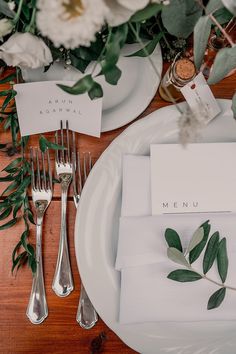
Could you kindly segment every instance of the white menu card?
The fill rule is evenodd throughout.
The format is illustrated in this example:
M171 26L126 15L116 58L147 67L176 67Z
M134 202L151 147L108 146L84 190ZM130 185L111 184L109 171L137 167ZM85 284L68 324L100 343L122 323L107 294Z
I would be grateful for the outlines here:
M151 145L151 184L152 206L152 215L171 213L214 212L236 212L236 143L198 143L196 144L190 144L185 147L179 144L161 144Z
M68 120L70 129L82 133L98 137L100 136L101 128L102 104L102 99L91 100L87 93L80 95L72 95L67 93L57 86L58 82L71 87L75 82L67 81L60 82L56 81L45 81L43 82L24 83L14 85L14 89L17 91L16 100L17 111L19 120L21 134L22 136L42 133L59 129L60 125L60 120L64 121Z

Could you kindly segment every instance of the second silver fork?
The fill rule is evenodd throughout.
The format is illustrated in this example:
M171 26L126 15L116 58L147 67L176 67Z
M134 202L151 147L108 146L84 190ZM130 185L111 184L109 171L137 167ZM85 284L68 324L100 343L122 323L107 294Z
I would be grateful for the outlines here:
M72 171L71 148L71 144L70 133L68 127L68 122L66 122L66 138L64 139L64 135L63 124L61 120L60 138L59 140L58 131L56 134L56 144L60 143L64 147L64 140L66 141L65 148L66 146L66 150L56 151L56 172L60 182L61 188L61 226L59 248L56 268L55 270L52 288L56 294L61 297L67 296L73 291L74 287L71 267L69 253L67 235L67 221L66 217L67 205L67 199L68 189L72 180ZM72 151L74 148L74 134L72 131Z
M73 181L74 201L76 209L78 206L82 190L85 183L88 175L91 170L92 166L92 161L90 153L84 153L82 166L83 170L83 178L82 180L80 155L77 152L77 157L74 151L72 155L73 157ZM77 312L76 319L80 326L85 329L91 329L95 325L98 320L98 316L91 302L81 280L81 285L79 303ZM78 179L76 176L76 169L77 171ZM77 185L77 179L78 181L78 188Z

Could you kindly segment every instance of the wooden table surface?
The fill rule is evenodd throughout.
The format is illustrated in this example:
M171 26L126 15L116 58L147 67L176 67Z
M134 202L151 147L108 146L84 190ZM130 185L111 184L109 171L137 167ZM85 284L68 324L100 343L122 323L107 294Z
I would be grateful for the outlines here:
M107 354L130 354L135 352L124 344L100 319L95 327L90 330L81 329L75 319L78 304L80 284L80 279L76 262L73 238L74 232L75 210L71 194L68 203L68 230L72 268L74 277L75 289L68 298L60 298L55 295L51 288L57 257L60 225L60 210L59 191L56 187L53 199L45 217L43 250L46 293L49 310L49 317L40 325L34 325L29 322L25 314L31 288L32 277L28 268L24 268L19 271L16 277L11 275L11 253L23 229L23 225L18 224L14 227L1 232L0 237L0 346L0 354L14 354L18 353L27 354L71 353L82 354L91 353L91 345L103 331L106 335L106 339L100 352ZM96 160L111 142L115 138L126 128L126 126L119 129L102 134L101 139L80 135L77 143L81 152L89 151ZM211 87L216 98L232 98L236 85L236 74ZM157 93L148 108L138 119L145 119L146 115L159 108L167 105ZM12 159L0 151L0 169L6 166ZM10 142L10 136L0 131L1 142ZM37 146L38 142L37 135L30 140L30 145ZM1 182L0 189L0 194L5 187ZM34 236L32 232L32 241L34 244ZM50 139L51 134L46 135Z

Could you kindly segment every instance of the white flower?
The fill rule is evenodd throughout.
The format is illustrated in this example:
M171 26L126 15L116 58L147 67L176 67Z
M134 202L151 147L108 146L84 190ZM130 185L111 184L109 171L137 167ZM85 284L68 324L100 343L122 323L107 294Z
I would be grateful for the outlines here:
M72 49L81 45L86 46L90 46L91 41L95 41L95 35L101 28L104 24L108 9L104 1L105 0L38 0L37 5L39 10L37 14L37 25L42 34L52 40L52 41L57 48L61 45L68 49Z
M11 20L4 18L2 19L0 19L0 37L3 37L11 32L14 26L13 22Z
M30 33L23 33L15 32L0 48L0 58L5 61L8 66L15 66L31 68L36 68L49 65L53 59L50 50L44 42L43 40L37 37Z
M105 0L106 3L110 11L109 12L107 16L107 21L110 26L117 26L122 24L128 21L132 15L134 15L137 11L141 10L151 3L163 4L165 5L169 4L169 0Z
M110 10L106 17L107 21L110 26L117 26L122 24L128 21L133 14L139 10L140 10L147 6L150 1L148 0L105 0L106 3Z
M8 6L11 11L13 11L14 10L16 5L14 1L11 1L7 3Z

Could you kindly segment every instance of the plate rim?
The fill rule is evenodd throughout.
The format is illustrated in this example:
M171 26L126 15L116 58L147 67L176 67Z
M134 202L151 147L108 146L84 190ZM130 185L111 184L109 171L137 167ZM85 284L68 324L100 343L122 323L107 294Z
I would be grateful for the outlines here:
M101 164L105 156L104 155L108 154L110 149L119 144L119 140L123 138L130 133L129 131L134 129L140 125L146 124L152 117L156 115L157 112L168 109L172 110L174 106L170 105L166 106L160 108L153 112L148 115L145 120L141 119L135 122L126 128L119 136L115 138L104 152L103 152L98 160ZM127 333L127 329L119 329L120 325L118 322L118 326L115 324L111 324L109 319L104 318L103 315L101 317L108 326L120 339L130 347L136 350L135 345L130 343L130 339L128 338L131 333L132 336L132 330ZM79 254L80 250L79 241L79 234L78 229L79 217L80 207L77 211L75 223L75 228L74 237L76 258L78 267L80 267L80 258ZM86 280L82 269L81 277L86 286L87 281ZM231 99L218 99L218 101L227 102L227 107ZM84 194L81 199L83 204L83 196L85 196L87 190L89 186L89 182L85 188L85 192ZM88 178L88 182L94 173L94 169ZM183 102L178 105L184 106L187 103ZM228 322L222 320L222 324ZM179 116L175 116L174 121ZM91 297L93 301L93 294Z
M134 120L145 111L146 108L148 107L152 100L154 98L160 83L161 79L157 77L156 78L155 85L153 85L151 93L147 96L147 98L145 102L146 103L141 106L143 107L139 109L132 115L131 115L129 119L122 122L116 124L111 127L109 127L109 123L107 127L106 128L106 123L103 123L103 117L102 115L101 133L109 132L122 127L128 124ZM151 55L151 57L154 61L158 59L159 61L160 59L160 66L157 68L160 72L160 76L163 70L163 60L161 48L159 42ZM148 66L149 65L151 64L148 62L148 58L146 58L134 57L145 62L146 61ZM121 103L116 107L122 106L122 101ZM150 67L151 72L153 70L151 66ZM130 101L126 103L130 104ZM133 99L135 100L135 95Z

